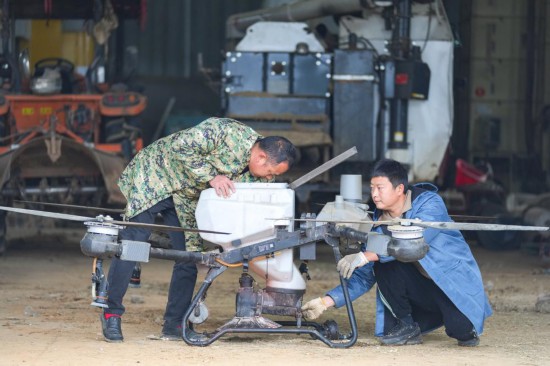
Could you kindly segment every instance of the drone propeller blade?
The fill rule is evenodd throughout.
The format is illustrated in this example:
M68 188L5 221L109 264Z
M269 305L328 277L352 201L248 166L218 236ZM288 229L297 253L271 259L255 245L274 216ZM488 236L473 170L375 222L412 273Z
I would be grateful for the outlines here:
M443 222L425 222L412 220L408 220L411 225L429 228L453 230L461 230L472 231L476 230L489 231L549 231L550 227L528 226L515 225L495 224L471 223Z
M150 224L134 222L113 220L109 217L97 216L99 217L90 217L51 212L10 207L0 206L0 210L2 210L19 213L51 218L56 219L60 219L83 222L87 221L98 222L106 222L124 226L129 226L140 227L159 230L190 232L201 232L226 235L230 233L214 231L186 228L164 225Z
M206 230L179 227L166 225L153 224L141 223L137 222L125 221L110 220L109 222L115 224L123 226L129 226L147 228L151 229L168 231L191 232L200 232L216 234L228 235L231 233Z
M416 219L400 219L380 221L356 220L337 220L301 219L294 219L289 217L276 219L270 218L267 220L289 220L309 222L327 222L339 224L339 223L362 224L385 225L391 225L418 226L426 228L432 228L446 230L462 230L473 231L477 230L488 231L550 231L550 227L511 225L500 224L478 223L450 222L426 222Z
M499 217L493 216L485 216L465 215L448 215L453 219L458 221L467 220L491 220L496 219Z
M125 209L102 208L98 207L93 207L77 205L63 204L55 203L39 202L19 200L14 200L14 202L19 203L48 206L55 207L69 208L82 209L106 213L111 213L122 214Z
M8 211L13 212L33 215L38 216L47 217L57 219L61 219L75 221L81 221L81 222L85 221L96 220L95 218L68 214L58 213L43 211L26 209L10 207L0 206L0 210Z

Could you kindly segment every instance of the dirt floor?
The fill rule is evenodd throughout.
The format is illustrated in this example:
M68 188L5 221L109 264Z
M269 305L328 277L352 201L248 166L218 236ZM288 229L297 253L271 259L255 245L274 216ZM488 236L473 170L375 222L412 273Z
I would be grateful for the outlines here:
M190 347L186 343L148 340L146 336L160 332L171 268L171 262L154 259L142 268L142 288L129 290L126 299L127 309L123 325L125 340L122 344L105 343L101 334L99 319L100 310L90 306L91 298L90 281L92 261L80 253L78 232L73 238L38 238L12 242L7 254L0 258L0 365L196 365L244 365L333 365L337 362L343 365L365 364L418 365L550 365L550 311L546 305L545 312L537 312L535 305L539 297L550 292L550 274L541 267L537 257L520 251L490 252L473 245L495 313L487 322L480 346L473 348L461 348L441 330L425 336L423 345L396 347L381 346L373 336L374 296L371 292L354 303L359 329L359 340L350 349L332 349L306 335L227 335L207 347ZM199 330L213 330L234 315L235 292L240 271L232 268L216 280L208 293L207 303L212 317ZM334 263L320 260L309 264L311 278L305 300L318 296L335 285L337 280ZM342 332L349 328L344 310L331 310L321 320L336 319Z

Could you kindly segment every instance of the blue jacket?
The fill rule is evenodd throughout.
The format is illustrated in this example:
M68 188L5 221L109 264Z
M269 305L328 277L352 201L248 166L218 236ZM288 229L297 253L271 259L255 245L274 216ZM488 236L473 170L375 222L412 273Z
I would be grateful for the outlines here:
M421 266L457 307L473 324L478 334L482 334L484 320L492 314L492 310L486 296L480 271L468 245L459 231L454 230L425 229L424 238L429 247L427 255L419 261ZM416 218L426 221L451 221L442 198L437 193L414 186L412 190L412 208L405 213L405 218ZM373 270L373 262L355 270L348 282L348 286L351 299L354 300L371 289L376 281ZM377 292L377 303L375 336L383 336L384 316L383 304ZM326 293L334 299L337 308L345 304L341 285ZM379 261L384 262L395 260L393 257L381 257ZM376 221L381 214L379 210L375 210L374 215ZM378 232L382 232L382 225L372 229Z

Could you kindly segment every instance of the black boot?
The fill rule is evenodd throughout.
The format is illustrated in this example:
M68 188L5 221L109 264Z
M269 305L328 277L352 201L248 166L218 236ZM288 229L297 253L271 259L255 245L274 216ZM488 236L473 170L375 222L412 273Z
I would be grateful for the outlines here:
M109 319L106 319L104 314L102 313L100 316L102 327L104 337L107 342L123 342L123 337L121 329L121 316L110 316Z
M381 343L385 345L405 345L422 344L422 338L420 328L416 322L411 323L413 324L408 324L400 320L398 320L396 325L386 334L380 338Z
M179 341L183 340L183 330L181 322L179 323L171 323L165 322L162 329L161 338L163 340L175 341ZM204 341L208 339L206 335L201 333L198 333L191 329L186 329L187 333L186 334L188 338L192 341Z
M464 340L462 340L458 339L458 345L462 347L474 347L479 345L480 341L480 340L477 334L474 329L474 331L472 331L471 338Z
M196 281L197 273L197 269L195 264L177 263L174 266L168 294L168 299L164 316L164 323L161 335L161 339L166 340L183 340L183 336L182 319L191 302ZM196 332L188 333L189 338L190 334L194 337Z

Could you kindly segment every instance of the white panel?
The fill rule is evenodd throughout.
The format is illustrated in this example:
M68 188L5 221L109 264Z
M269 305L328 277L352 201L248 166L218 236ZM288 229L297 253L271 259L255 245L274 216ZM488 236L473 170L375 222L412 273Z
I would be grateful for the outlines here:
M453 58L453 42L430 41L422 55L424 61L429 65L431 72L429 98L425 101L410 100L408 124L409 128L409 140L413 154L413 170L416 180L432 180L438 175L439 169L452 133L453 123L453 94L452 90Z
M322 44L317 39L312 32L308 32L308 25L304 23L280 22L257 22L249 27L244 38L236 46L236 51L263 52L295 52L297 43L306 43L309 47L309 52L324 52L325 50Z

